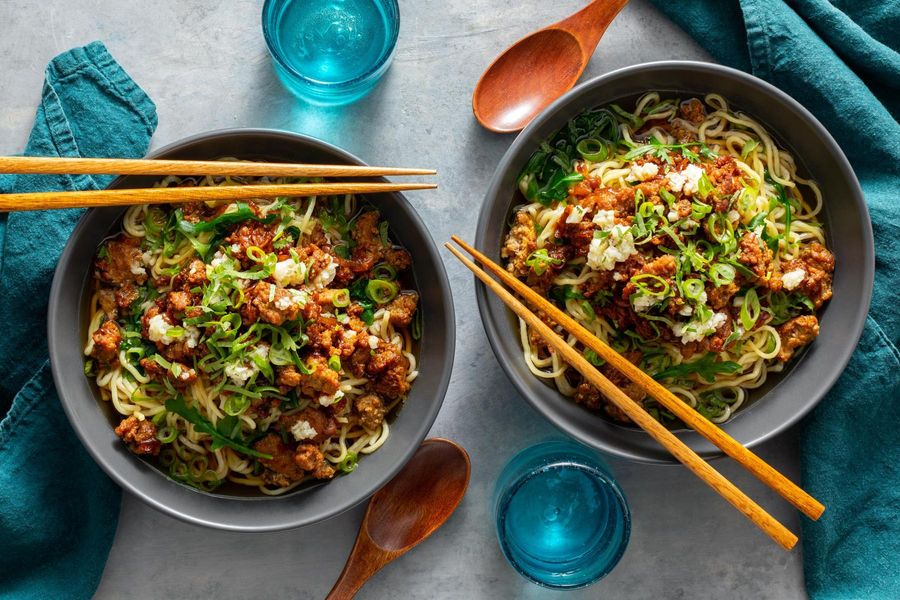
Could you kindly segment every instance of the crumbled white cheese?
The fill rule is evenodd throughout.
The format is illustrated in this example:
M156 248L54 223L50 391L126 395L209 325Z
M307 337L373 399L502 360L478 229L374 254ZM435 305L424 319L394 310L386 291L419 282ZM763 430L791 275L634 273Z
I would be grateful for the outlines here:
M657 301L653 296L645 295L641 295L633 294L631 297L633 307L636 312L645 312L651 308Z
M703 169L693 164L689 164L685 169L680 172L671 172L667 174L667 179L669 190L675 193L682 192L687 195L692 195L697 192L700 178L704 175Z
M194 326L188 325L184 325L184 334L183 338L186 348L194 348L198 345L200 336L200 332L198 328Z
M679 216L678 212L674 210L670 210L667 214L667 220L670 222L674 222L678 220Z
M342 337L345 342L350 342L355 339L357 334L353 329L347 329L342 332Z
M708 296L706 291L704 290L700 295L696 301L700 304L706 304L708 299Z
M240 252L241 249L239 244L235 243L231 245L230 250L231 248L232 253L236 253Z
M592 222L604 229L614 226L614 211L610 210L598 210L593 217Z
M566 223L577 223L581 222L587 210L580 206L573 206L571 211L566 219Z
M699 341L708 335L712 333L728 319L724 313L718 312L712 314L707 320L698 322L695 318L687 323L675 323L672 328L674 335L681 338L682 343L686 344L695 341Z
M168 333L172 326L166 319L164 315L158 314L150 319L148 323L148 336L151 341L160 342L165 345L169 345L174 341L173 338L168 337Z
M698 222L692 219L687 219L679 225L680 229L684 230L688 230L698 226L699 224Z
M283 287L301 284L305 281L307 271L307 267L304 263L295 261L291 258L276 262L272 277L279 286Z
M231 379L234 384L240 386L250 379L254 374L258 372L258 368L253 362L248 365L241 362L233 362L225 365L224 370L224 374Z
M337 264L334 260L330 260L329 264L319 273L311 283L312 287L319 289L324 288L330 284L336 276Z
M318 401L321 406L330 406L334 404L344 397L344 392L338 389L335 394L331 396L323 395L319 397Z
M684 305L678 312L679 315L686 316L690 316L693 312L693 307L689 305Z
M152 266L154 263L153 252L147 251L142 254L142 261L145 266Z
M214 255L210 263L210 267L216 268L230 260L222 251L217 251Z
M615 225L609 230L609 235L604 238L594 238L590 243L587 261L588 266L596 270L612 270L617 262L623 262L636 252L633 236L629 228L623 225Z
M369 347L373 350L377 349L379 340L378 336L370 335L368 339L368 343Z
M657 164L651 162L647 162L642 164L632 164L630 173L627 178L628 181L645 181L653 178L657 176L659 172L659 168Z
M270 348L268 344L262 343L257 345L251 354L256 356L266 361L268 358Z
M274 303L275 308L279 310L285 310L289 309L294 302L293 298L289 295L283 295L277 299Z
M729 221L733 223L741 220L741 216L739 212L733 209L727 213L727 217Z
M145 267L138 263L132 263L130 266L130 272L135 275L146 275L146 271Z
M783 287L788 290L792 290L798 287L802 283L806 276L806 271L801 268L782 274Z
M306 439L310 439L316 437L319 433L310 424L307 420L298 420L290 429L291 433L296 441L300 441Z
M304 291L295 289L288 289L287 291L290 295L295 303L297 303L302 308L307 304L308 300L308 293Z

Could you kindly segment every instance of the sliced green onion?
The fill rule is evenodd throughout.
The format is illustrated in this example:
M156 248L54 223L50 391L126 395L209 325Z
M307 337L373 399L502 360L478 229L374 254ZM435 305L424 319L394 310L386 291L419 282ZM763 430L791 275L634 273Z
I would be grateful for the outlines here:
M372 279L378 279L392 281L396 279L397 273L396 269L392 266L386 263L380 263L373 268L371 272Z
M249 246L246 251L246 256L251 260L255 262L262 262L266 257L266 253L262 249L257 246Z
M759 299L756 290L752 288L745 294L740 311L740 318L743 328L747 331L751 330L756 323L760 315L761 309Z
M736 270L732 265L724 263L714 263L709 270L709 275L714 284L718 287L732 283L734 281L736 274Z
M379 304L384 304L394 299L398 293L398 286L391 282L378 279L371 279L366 286L366 295L373 301Z
M692 279L688 279L682 282L681 287L682 293L684 297L698 302L705 290L703 283L699 279L693 278Z
M336 372L340 372L341 368L341 361L339 355L331 355L327 363L330 369Z
M356 469L358 465L358 455L352 452L348 452L344 459L338 464L338 468L345 473L350 473Z
M83 371L85 375L89 377L93 376L94 372L94 361L89 359L84 362L84 366Z
M691 205L692 210L691 215L691 219L699 221L712 211L712 207L708 205L698 202L693 202Z
M586 359L593 365L597 367L604 365L607 362L602 358L594 351L588 348L586 348L582 353L585 359Z
M576 151L586 160L592 162L599 162L605 160L608 156L609 152L606 144L595 138L589 138L580 141L576 146Z
M589 321L594 321L596 314L592 306L589 301L585 300L581 302L580 306L587 317Z
M551 265L559 265L565 262L561 259L550 257L547 250L543 248L533 251L526 260L525 265L530 268L536 275L541 276L544 274Z
M238 416L244 413L249 407L251 403L251 399L248 396L234 394L228 396L225 401L223 407L223 411L230 416Z
M707 197L714 189L712 185L705 172L701 176L698 181L697 188L699 194L704 201Z
M661 187L659 191L659 196L666 202L668 206L672 206L676 200L675 196L670 192L666 189Z
M338 308L348 307L350 303L350 294L348 289L344 288L344 289L335 290L332 296L332 305Z
M170 444L177 438L178 434L177 429L173 427L167 426L158 430L156 437L161 443L166 444Z
M744 145L742 149L741 154L742 159L746 159L750 154L752 152L759 146L759 142L755 139L750 138Z
M721 244L727 244L733 237L733 227L725 214L715 213L708 218L707 223L709 232L712 238Z
M664 298L670 293L670 284L664 279L655 275L647 273L641 273L631 278L631 282L635 284L636 288L647 295L659 298Z

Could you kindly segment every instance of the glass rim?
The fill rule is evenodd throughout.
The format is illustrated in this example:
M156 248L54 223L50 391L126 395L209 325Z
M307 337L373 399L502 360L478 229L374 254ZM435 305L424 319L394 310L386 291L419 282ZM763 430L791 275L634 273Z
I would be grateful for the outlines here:
M631 512L620 486L611 476L594 466L577 463L570 459L561 459L552 461L532 469L527 473L511 482L507 489L497 500L494 518L496 531L502 554L510 566L520 575L529 581L544 588L558 590L572 590L584 588L592 585L611 573L624 555L630 540L631 526ZM519 563L511 558L507 549L508 545L500 527L499 513L502 507L506 505L524 484L535 477L542 471L557 466L567 466L590 472L592 476L602 481L608 489L612 490L616 502L622 510L622 521L624 525L623 535L614 555L605 568L595 576L583 582L570 585L562 585L549 583L536 579L520 567Z
M395 11L396 18L391 20L390 40L387 48L379 57L372 67L352 79L339 82L326 82L303 75L287 62L273 44L273 33L270 29L267 17L276 4L292 0L265 0L262 8L261 15L263 34L269 53L278 65L295 77L305 82L321 87L336 89L352 87L370 78L383 68L393 54L399 37L400 15L398 0L371 0L376 3L392 5Z

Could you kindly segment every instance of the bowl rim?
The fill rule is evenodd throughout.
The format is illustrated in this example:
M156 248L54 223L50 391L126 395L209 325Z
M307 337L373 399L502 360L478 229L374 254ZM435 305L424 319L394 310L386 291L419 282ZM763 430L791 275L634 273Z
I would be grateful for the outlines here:
M240 523L229 522L218 513L220 503L243 506L250 512L254 505L268 505L293 498L294 494L275 496L224 496L193 489L173 481L163 473L157 473L159 482L176 483L190 493L203 495L208 501L198 511L158 500L157 484L140 484L116 470L111 452L89 436L86 425L76 413L75 404L85 398L67 387L61 368L54 359L65 342L59 307L64 293L62 265L69 263L76 246L75 241L87 225L88 218L95 209L90 209L82 215L69 237L55 269L49 298L47 318L47 340L54 385L69 422L84 447L102 470L118 485L158 511L194 525L239 532L260 532L284 530L314 524L334 517L365 501L399 472L412 457L428 434L442 406L449 384L454 360L456 339L454 303L447 273L430 231L411 203L401 193L391 192L391 196L419 230L425 243L420 249L437 267L431 274L431 284L439 288L441 303L434 309L443 311L446 325L440 339L435 343L444 357L441 374L437 386L426 392L432 400L429 409L410 437L414 440L391 467L383 470L362 487L363 491L333 504L328 508L305 515L302 507L297 508L298 515L291 518L246 520ZM335 154L348 164L366 165L361 159L337 146L314 137L284 130L265 128L227 128L193 134L147 153L147 158L162 157L198 142L220 139L239 138L275 137ZM108 187L115 186L130 176L118 176ZM129 459L141 460L129 453ZM91 402L99 402L92 394Z
M861 337L873 293L875 253L871 220L863 191L849 161L829 131L811 112L785 92L754 75L716 63L686 60L663 60L636 64L613 70L581 83L550 104L517 135L499 162L490 181L479 212L474 245L482 251L494 252L484 248L490 215L504 192L502 180L535 131L576 98L611 80L657 71L695 70L711 77L722 76L732 78L788 105L815 129L826 145L824 151L833 157L852 193L850 199L861 216L863 239L858 241L863 247L863 262L854 266L860 269L865 284L861 292L860 309L848 318L853 334L842 347L828 374L817 383L814 391L792 415L768 430L739 441L747 448L752 448L782 433L808 414L829 391L846 367ZM491 315L491 294L480 280L475 277L475 293L480 316L491 347L501 367L518 391L535 410L562 432L600 451L633 461L656 464L677 464L676 459L667 454L661 458L625 448L615 441L609 442L601 436L586 435L572 429L563 417L533 393L529 384L521 379L506 356L500 340L509 333L502 330L504 324L496 322ZM714 447L712 451L702 452L702 457L710 459L722 457L724 453ZM684 434L694 434L690 429L675 434L685 442ZM774 388L765 395L775 392Z

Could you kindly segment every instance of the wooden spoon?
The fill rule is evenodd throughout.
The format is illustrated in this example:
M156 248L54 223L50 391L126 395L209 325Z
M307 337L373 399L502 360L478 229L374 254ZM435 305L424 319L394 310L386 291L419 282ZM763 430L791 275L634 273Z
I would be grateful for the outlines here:
M526 36L507 49L484 72L473 93L473 111L477 120L487 129L501 133L515 132L523 128L542 110L574 85L586 67L603 33L628 0L595 0L586 7L568 18Z
M367 580L385 565L408 551L436 531L452 514L464 496L470 478L470 460L464 449L455 443L446 439L434 438L425 441L407 465L385 486L375 493L370 502L353 549L344 568L326 600L343 600L352 598Z

